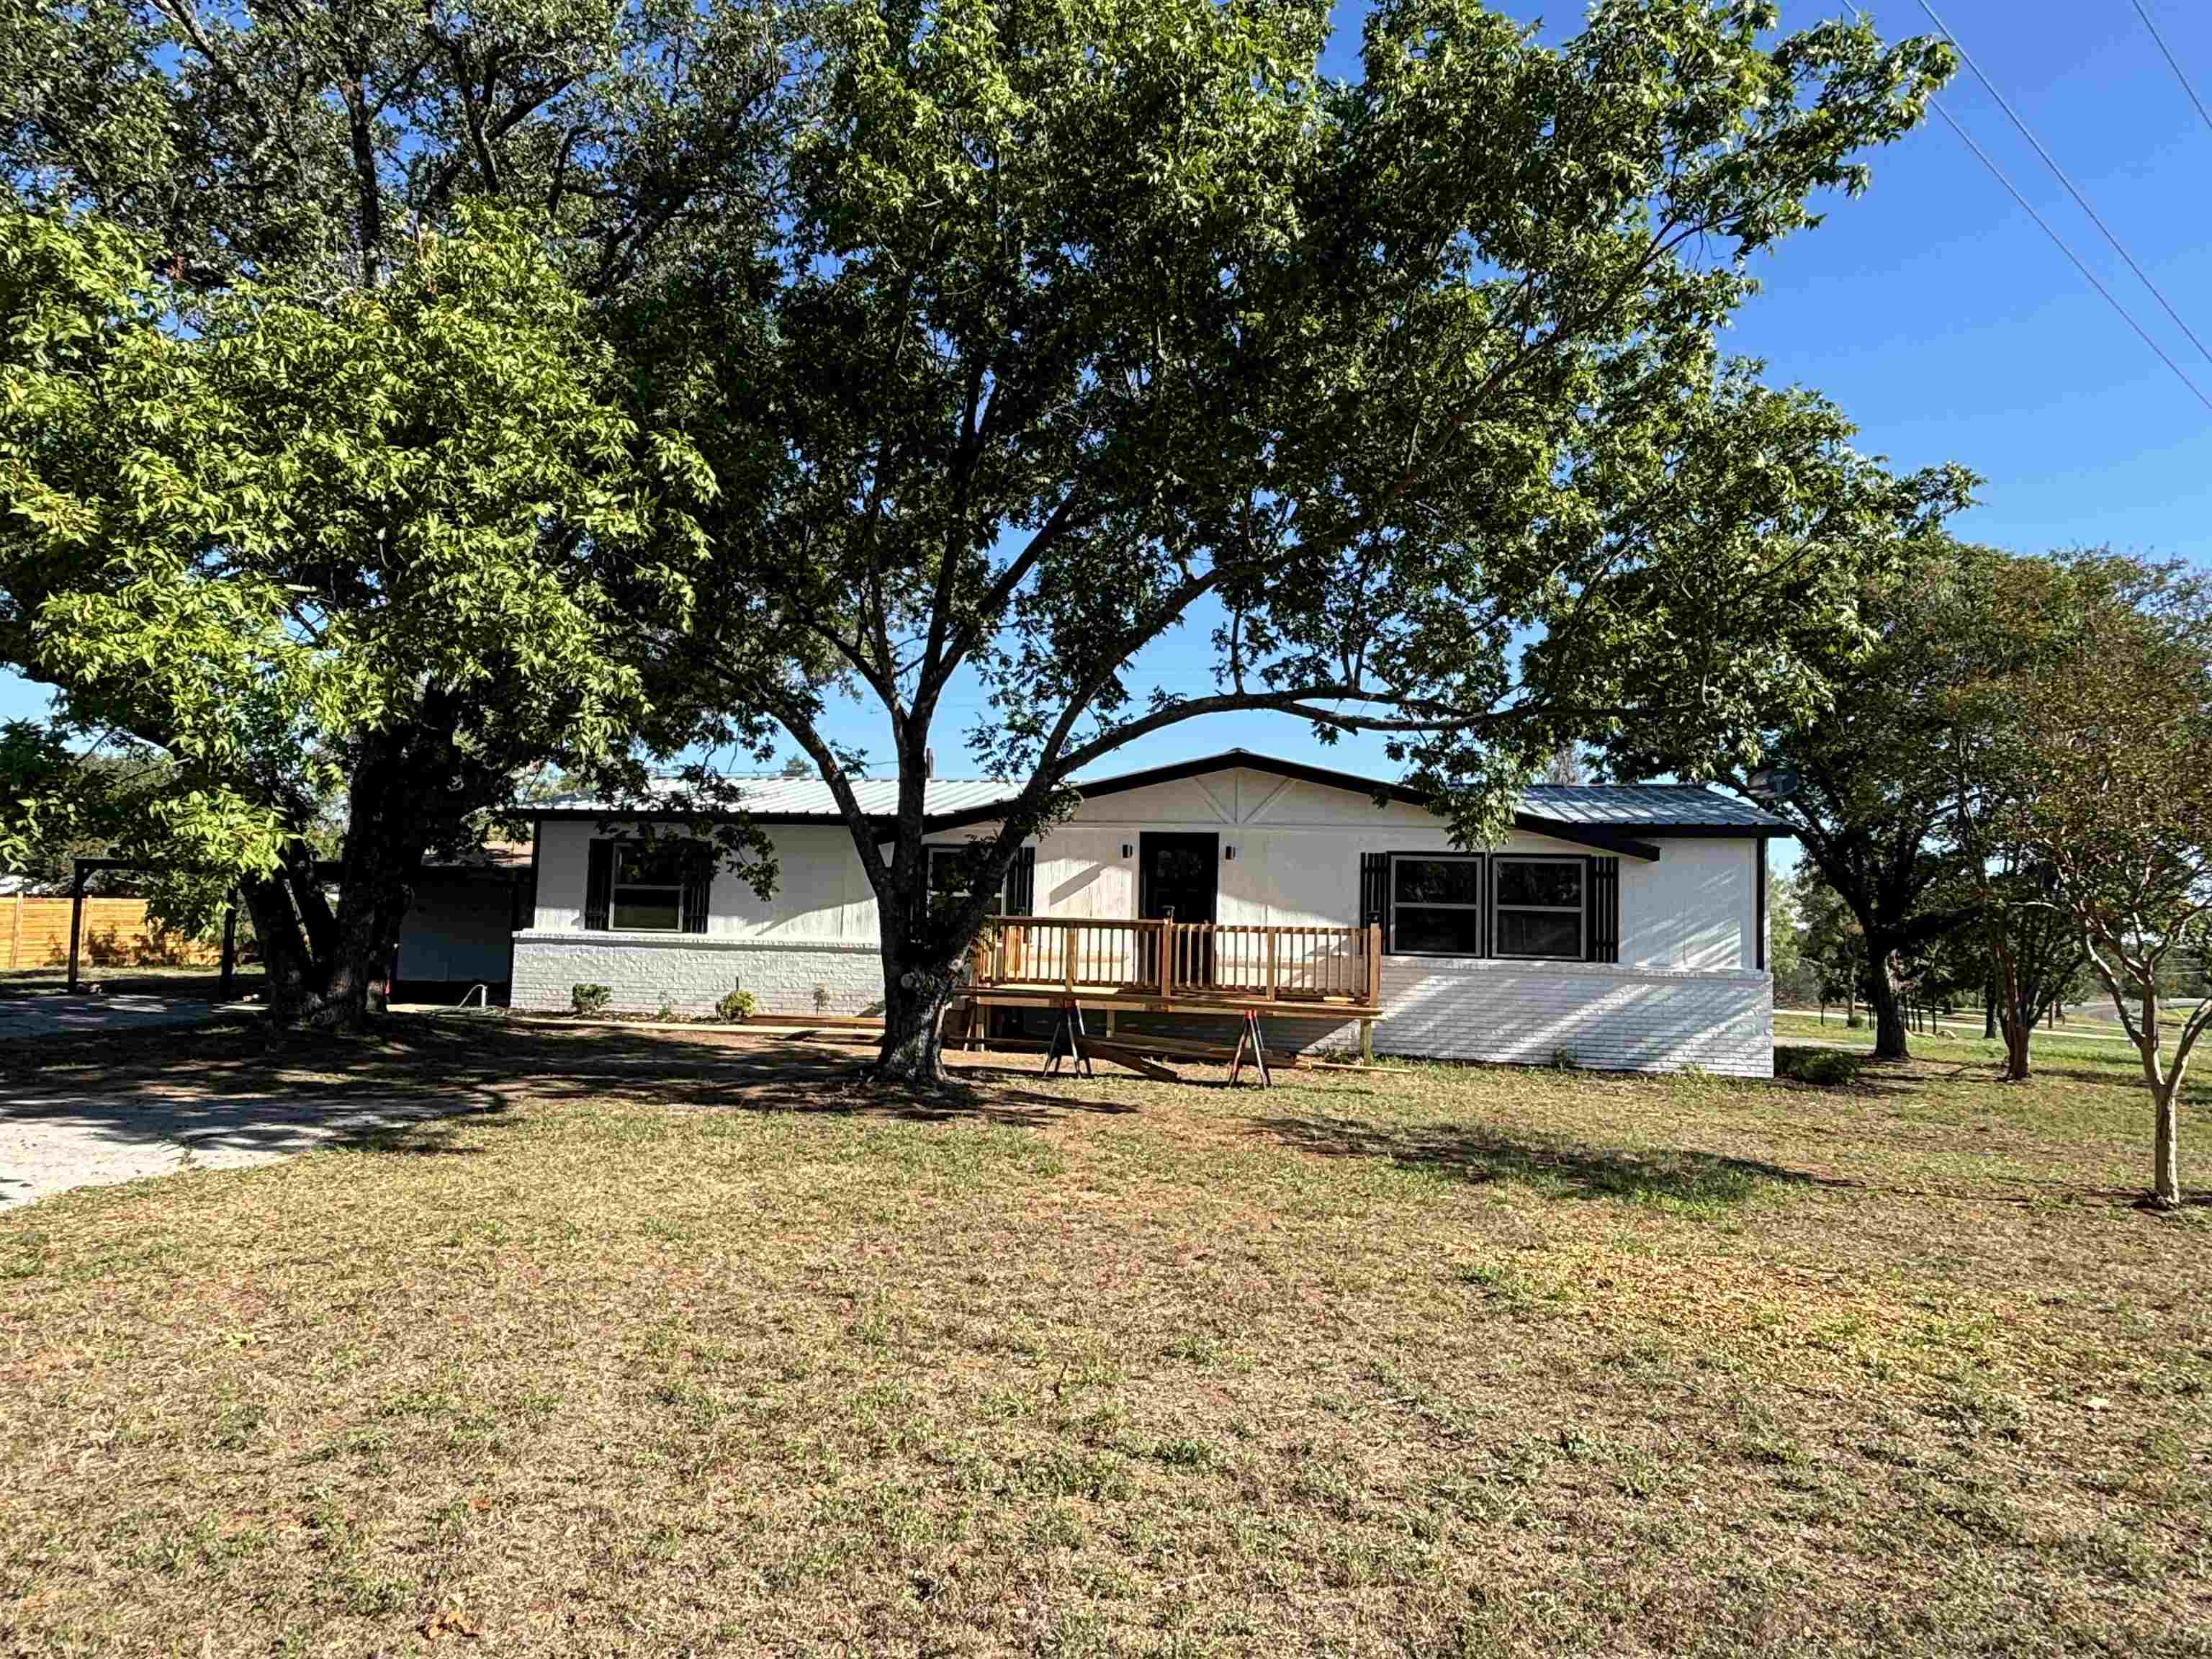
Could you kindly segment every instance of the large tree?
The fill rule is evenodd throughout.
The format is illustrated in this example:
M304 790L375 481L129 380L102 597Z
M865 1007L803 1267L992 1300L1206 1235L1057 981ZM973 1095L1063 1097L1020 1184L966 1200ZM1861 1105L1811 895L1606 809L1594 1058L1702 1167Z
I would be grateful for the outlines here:
M830 782L878 901L887 1000L886 1076L933 1076L938 1020L997 873L1066 800L1073 775L1134 739L1219 713L1273 711L1334 733L1381 732L1470 838L1494 832L1517 785L1564 744L1633 731L1647 746L1711 753L1717 736L1817 706L1826 688L1796 639L1854 635L1861 581L1958 493L1948 474L1898 482L1850 451L1849 425L1816 395L1771 391L1714 337L1752 288L1751 258L1815 219L1812 198L1864 182L1856 155L1909 129L1950 62L1937 42L1885 46L1856 21L1777 36L1771 6L1694 0L1597 4L1581 33L1555 47L1470 0L1389 0L1367 15L1355 83L1321 75L1329 7L1262 0L826 0L799 13L777 192L761 240L690 246L636 321L641 396L695 433L721 480L708 632L665 643L673 676L781 722ZM950 690L973 681L988 701L967 743L988 769L1015 781L1003 827L981 843L969 902L925 905L924 787ZM900 784L887 837L853 791L858 755L832 740L833 702L851 690L882 711ZM1215 680L1200 693L1148 687L1143 653L1173 635Z
M227 860L254 876L279 1011L357 1017L379 975L420 850L511 799L513 777L547 763L608 757L647 715L609 653L634 635L599 622L617 604L681 620L684 596L662 580L684 550L669 541L568 592L579 546L628 538L605 506L683 471L677 445L639 469L623 391L577 302L617 293L686 237L745 237L767 197L757 177L781 71L771 8L638 0L514 0L490 9L350 0L233 7L187 0L11 0L0 12L0 168L14 197L0 305L12 327L0 366L33 400L12 406L0 592L0 661L64 688L71 717L92 731L116 723L166 749L195 781L154 821L172 857ZM208 552L182 592L198 610L117 607L118 572L166 536L161 558L187 556L167 501L145 531L129 514L165 484L199 495ZM345 803L347 891L332 914L313 875L309 801ZM78 499L89 518L63 556L37 496L48 489ZM490 240L467 216L486 198L504 205L507 228ZM289 636L270 636L275 594L297 588ZM138 404L103 424L100 400L121 391ZM160 670L134 686L119 665L137 659ZM455 466L435 488L421 469Z
M1759 795L1795 829L1808 862L1855 919L1863 949L1858 978L1875 1015L1877 1057L1904 1060L1909 1054L1903 1003L1906 963L1975 919L1976 896L1958 881L1943 696L1958 668L1950 635L1929 624L1931 598L1957 584L1968 550L1941 533L1915 532L1899 539L1893 559L1860 568L1856 625L1772 641L1771 647L1809 665L1829 690L1824 702L1765 711L1753 725L1727 730L1717 743L1666 747L1629 726L1614 740L1617 769L1665 768L1686 776L1715 777L1741 792Z
M2212 578L2183 567L2091 551L2063 557L2035 589L2039 625L2058 642L2015 670L2002 688L2016 714L2019 740L2005 751L2017 769L2005 787L2005 832L2032 849L2138 1053L2154 1112L2153 1203L2166 1208L2180 1204L2179 1103L2196 1043L2212 1026L2212 994L2166 1001L2173 967L2212 951Z
M611 356L536 239L490 219L422 242L376 288L247 281L191 300L148 271L145 242L102 224L8 211L0 224L0 659L60 689L63 716L81 729L125 733L165 756L169 777L134 821L132 842L188 867L240 872L279 1018L356 1021L372 1009L423 855L471 837L477 813L507 799L519 775L544 760L620 753L642 709L611 592L654 585L671 614L685 603L686 501L712 484L680 441L641 432L620 413ZM345 806L337 899L331 904L316 864L322 804L335 795Z
M1945 834L1956 852L1957 879L1976 918L1969 937L1986 958L1986 992L2006 1045L2004 1076L2011 1081L2029 1077L2034 1024L2075 980L2084 961L2080 932L2057 901L2057 873L2026 833L2022 810L2037 784L2042 762L2020 702L2025 689L2073 651L2072 578L2063 564L1978 547L1960 547L1955 559L1918 596L1913 626L1942 669L1928 687L1924 710L1941 753L1948 813Z
M23 205L91 212L146 234L173 280L195 286L318 267L373 286L424 230L448 228L472 198L540 213L586 289L605 293L636 272L670 237L711 233L750 216L759 198L760 124L772 116L778 70L771 8L659 0L508 0L492 7L434 0L295 0L240 6L193 0L9 0L0 13L0 170Z

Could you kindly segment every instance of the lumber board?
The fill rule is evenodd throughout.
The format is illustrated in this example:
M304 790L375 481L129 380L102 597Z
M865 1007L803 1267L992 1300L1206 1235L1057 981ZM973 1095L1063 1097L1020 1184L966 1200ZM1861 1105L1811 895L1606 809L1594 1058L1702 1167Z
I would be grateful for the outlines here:
M1122 1030L1113 1040L1139 1050L1227 1064L1235 1057L1235 1043L1215 1043L1190 1039L1162 1037ZM1270 1066L1300 1066L1308 1063L1300 1054L1269 1051Z
M1183 1081L1179 1074L1170 1068L1134 1053L1120 1042L1086 1037L1080 1040L1083 1052L1093 1059L1110 1061L1156 1080L1175 1082Z

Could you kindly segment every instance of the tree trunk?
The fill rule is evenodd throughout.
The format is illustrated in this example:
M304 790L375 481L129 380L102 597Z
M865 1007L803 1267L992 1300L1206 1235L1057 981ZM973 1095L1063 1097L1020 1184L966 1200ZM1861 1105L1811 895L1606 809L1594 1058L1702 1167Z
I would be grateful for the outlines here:
M263 945L270 1024L279 1026L362 1028L386 1011L388 973L431 832L431 811L437 800L422 787L421 768L399 737L376 733L364 741L349 788L349 824L338 878L339 897L334 911L325 899L311 849L296 842L279 872L240 884Z
M428 839L426 807L419 781L409 775L408 757L397 744L373 741L356 765L349 793L349 821L343 856L339 899L325 978L325 1012L321 1022L359 1029L387 1010L390 974L414 884L418 880Z
M2179 1180L2178 1112L2174 1097L2179 1080L2178 1075L2154 1094L2154 1187L2151 1196L2154 1206L2161 1209L2179 1209L2182 1200Z
M884 951L884 1033L873 1071L878 1081L934 1087L945 1082L941 1042L943 1015L954 991L953 976L902 965L900 954L888 940Z
M314 1000L313 965L283 872L270 877L250 878L240 883L240 894L253 921L264 974L264 1000L271 1023L281 1027L295 1024L304 1016Z
M2034 1000L2039 988L2024 984L2017 960L2008 947L1997 951L1998 993L2007 1054L2002 1078L2008 1081L2024 1081L2030 1076L2030 1047L2034 1022Z
M1869 969L1866 986L1868 999L1876 1015L1875 1059L1901 1060L1909 1057L1907 1036L1899 993L1889 969L1893 954L1888 949L1877 949L1870 939L1868 947Z

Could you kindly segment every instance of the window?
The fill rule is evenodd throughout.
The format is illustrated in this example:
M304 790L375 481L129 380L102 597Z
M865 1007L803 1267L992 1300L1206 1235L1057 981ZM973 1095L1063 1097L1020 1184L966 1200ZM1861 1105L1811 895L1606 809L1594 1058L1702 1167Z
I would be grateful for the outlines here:
M948 902L973 890L964 868L969 850L966 846L937 846L929 848L928 890L932 906ZM991 895L985 909L988 915L1006 915L1006 884L1003 878L997 890Z
M1584 883L1586 870L1584 860L1502 857L1493 860L1494 908L1493 951L1500 957L1582 960L1583 954Z
M1392 858L1392 949L1400 953L1478 956L1482 953L1481 925L1482 860L1480 857L1396 855Z
M611 897L611 927L617 931L681 931L686 877L696 855L692 843L663 840L648 843L623 842L614 844Z

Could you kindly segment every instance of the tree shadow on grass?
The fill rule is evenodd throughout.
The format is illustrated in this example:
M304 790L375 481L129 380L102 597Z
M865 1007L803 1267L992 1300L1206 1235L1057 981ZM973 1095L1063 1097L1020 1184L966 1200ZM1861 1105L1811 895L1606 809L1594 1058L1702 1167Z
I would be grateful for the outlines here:
M2032 1063L2029 1081L2057 1080L2121 1090L2142 1096L2147 1108L2148 1103L2148 1088L2140 1062L2133 1050L2130 1050L2124 1064L2107 1072L2074 1066ZM2183 1100L2212 1097L2212 1083L2200 1069L2198 1057L2192 1054L2190 1074L2183 1084Z
M1682 1149L1640 1152L1509 1138L1484 1125L1451 1124L1392 1127L1351 1119L1279 1117L1252 1120L1252 1129L1300 1151L1322 1157L1375 1158L1434 1171L1476 1183L1512 1179L1554 1198L1607 1199L1709 1205L1738 1205L1778 1188L1847 1187L1856 1183L1761 1162Z
M169 1133L180 1107L233 1120L249 1135L301 1118L327 1118L360 1103L413 1109L413 1115L459 1117L538 1102L601 1100L696 1109L861 1115L924 1121L969 1118L1031 1126L1070 1115L1128 1111L1127 1105L1042 1091L1033 1073L996 1066L963 1066L939 1090L878 1088L861 1074L872 1045L812 1032L794 1039L722 1027L676 1031L559 1026L451 1017L393 1016L368 1033L273 1032L264 1028L177 1028L105 1033L5 1045L7 1110L103 1119L119 1139L141 1132Z

